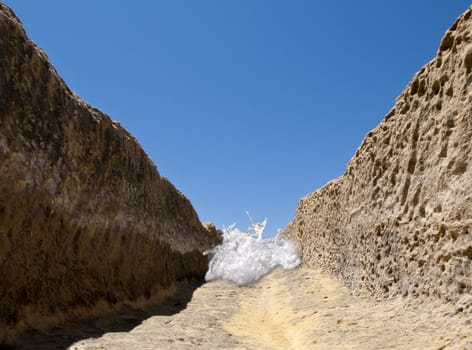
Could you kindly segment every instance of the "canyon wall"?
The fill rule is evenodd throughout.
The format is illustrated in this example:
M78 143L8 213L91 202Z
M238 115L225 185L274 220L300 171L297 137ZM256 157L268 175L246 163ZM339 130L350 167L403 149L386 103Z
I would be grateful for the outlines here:
M310 266L322 266L354 288L366 289L379 297L399 294L420 297L432 297L453 303L458 311L472 312L472 48L472 8L469 8L446 33L440 44L436 57L419 71L396 101L395 105L378 126L367 135L348 165L345 174L300 200L294 220L286 227L286 235L299 243L306 264Z
M157 169L134 138L116 122L83 101L68 88L40 48L28 39L18 17L4 4L0 2L0 332L0 336L15 328L56 322L72 317L82 317L94 312L103 312L121 303L161 296L178 284L202 279L207 268L207 258L201 253L215 245L219 238L215 230L204 228L191 204Z

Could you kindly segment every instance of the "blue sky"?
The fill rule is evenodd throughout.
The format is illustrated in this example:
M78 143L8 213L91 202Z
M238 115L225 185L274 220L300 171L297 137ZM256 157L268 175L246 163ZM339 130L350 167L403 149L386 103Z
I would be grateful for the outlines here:
M118 1L10 0L4 2L11 6L23 22L28 34L47 54L69 86L85 100L119 122L135 136L156 164L161 174L169 178L192 202L202 221L214 221L218 226L236 223L243 229L249 224L244 211L249 210L255 219L269 218L268 233L284 227L293 217L299 199L344 172L347 163L368 131L376 126L393 105L396 98L420 67L433 58L443 33L471 3L460 0L335 1L215 0L152 0Z

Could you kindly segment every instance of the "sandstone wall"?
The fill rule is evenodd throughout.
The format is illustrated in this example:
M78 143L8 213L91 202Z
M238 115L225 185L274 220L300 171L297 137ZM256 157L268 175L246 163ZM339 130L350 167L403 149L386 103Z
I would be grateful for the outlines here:
M166 179L160 176L155 166L132 136L117 123L101 112L85 103L68 88L48 61L46 55L28 39L18 19L6 5L0 3L0 332L22 325L45 322L48 317L58 320L69 317L85 315L99 306L104 310L118 303L161 294L173 285L194 279L202 279L207 268L207 258L200 253L215 244L219 237L203 227L189 201Z
M350 162L344 175L301 200L294 219L287 227L286 234L300 243L306 265L322 265L332 273L344 279L351 287L367 289L378 295L392 295L433 296L455 303L458 311L472 312L472 59L472 8L468 9L446 33L440 45L436 58L422 68L398 98L395 105L380 124L368 134Z

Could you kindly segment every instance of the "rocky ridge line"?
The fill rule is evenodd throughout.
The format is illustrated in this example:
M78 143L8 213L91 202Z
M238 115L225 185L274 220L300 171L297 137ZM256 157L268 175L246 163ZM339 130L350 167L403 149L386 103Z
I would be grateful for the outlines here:
M116 122L103 113L84 102L67 87L41 49L28 39L20 21L9 7L0 3L0 338L16 328L58 323L65 319L103 313L123 302L144 301L164 295L177 285L191 280L202 279L207 268L207 258L201 254L218 242L217 230L204 228L191 204L157 169L134 138Z
M380 124L367 135L348 165L344 175L303 198L299 203L294 220L286 228L287 236L297 241L301 247L306 265L323 267L355 289L367 289L377 296L406 295L420 298L431 297L453 303L459 311L472 313L472 79L472 8L468 8L446 33L440 44L436 57L419 71L396 101L395 105Z

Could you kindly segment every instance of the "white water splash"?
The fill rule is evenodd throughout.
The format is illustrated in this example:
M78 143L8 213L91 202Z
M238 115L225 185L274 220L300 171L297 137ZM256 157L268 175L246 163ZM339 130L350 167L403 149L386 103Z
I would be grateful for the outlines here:
M241 285L249 284L258 280L279 265L288 270L295 268L301 263L301 258L297 248L294 244L282 236L280 232L274 238L262 239L263 232L267 222L267 219L261 222L254 222L248 213L252 223L247 232L243 232L236 228L234 224L227 228L223 228L223 243L209 252L211 259L208 270L205 277L206 281L221 279L229 280Z

